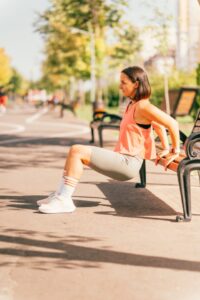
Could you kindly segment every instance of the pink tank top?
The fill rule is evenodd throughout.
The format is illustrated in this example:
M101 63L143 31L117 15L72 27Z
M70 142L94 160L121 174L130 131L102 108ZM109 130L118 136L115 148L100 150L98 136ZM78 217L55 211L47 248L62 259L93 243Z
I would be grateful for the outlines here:
M123 116L120 126L119 138L116 146L114 150L116 152L133 156L137 155L144 159L156 159L156 151L152 127L146 129L139 126L134 119L134 115L137 102L134 103L128 105L126 110Z

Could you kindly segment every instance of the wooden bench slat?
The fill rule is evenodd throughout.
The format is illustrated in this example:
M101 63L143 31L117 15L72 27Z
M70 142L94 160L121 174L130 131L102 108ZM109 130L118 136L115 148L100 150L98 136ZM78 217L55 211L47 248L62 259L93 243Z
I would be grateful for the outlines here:
M179 166L180 161L184 159L184 157L180 157L179 155L179 158L177 160L172 162L167 168L168 169L173 170L171 171L177 172L178 164ZM165 165L166 160L165 158L162 158L159 160L159 164L163 166Z

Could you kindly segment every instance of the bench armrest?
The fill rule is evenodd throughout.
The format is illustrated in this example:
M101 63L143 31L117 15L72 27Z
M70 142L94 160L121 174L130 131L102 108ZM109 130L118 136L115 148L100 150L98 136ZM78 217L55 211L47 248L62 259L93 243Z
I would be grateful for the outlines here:
M122 120L122 116L121 118L120 116L115 114L110 114L108 113L102 117L101 121L104 122L114 122L112 123L118 122ZM109 120L106 120L107 119Z
M200 133L198 132L196 133L192 133L187 139L185 145L186 149L186 153L188 157L192 160L193 159L200 159Z
M93 113L93 118L92 122L95 121L101 121L104 116L108 114L104 111L97 111Z

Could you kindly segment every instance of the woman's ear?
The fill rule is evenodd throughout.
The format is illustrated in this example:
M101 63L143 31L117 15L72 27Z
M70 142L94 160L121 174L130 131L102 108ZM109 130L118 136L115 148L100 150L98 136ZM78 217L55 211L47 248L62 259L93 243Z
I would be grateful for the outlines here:
M139 86L139 81L137 81L139 80L135 81L135 88L137 89Z

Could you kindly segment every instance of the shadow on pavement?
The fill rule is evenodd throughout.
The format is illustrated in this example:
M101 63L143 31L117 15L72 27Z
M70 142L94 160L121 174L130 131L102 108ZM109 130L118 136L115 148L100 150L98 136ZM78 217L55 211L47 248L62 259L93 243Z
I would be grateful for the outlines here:
M200 272L200 262L182 259L169 258L165 257L157 256L142 255L134 253L129 253L114 251L109 249L89 247L88 245L90 242L99 241L98 239L89 237L79 236L69 236L64 238L49 234L38 233L34 231L1 229L0 241L1 245L0 252L1 258L0 267L12 265L16 267L23 267L43 270L47 271L52 268L65 268L69 269L82 268L103 268L102 263L116 264L134 266L167 269L171 269L185 271ZM14 257L20 258L17 262L9 260L11 256L13 260Z
M0 143L0 147L5 148L13 148L11 147L19 148L21 147L25 148L29 148L35 146L70 146L74 144L89 144L89 139L85 138L78 137L69 136L71 137L57 137L31 136L23 136L13 135L5 136L7 135L2 137L1 135ZM17 140L12 142L8 142L12 140Z
M0 145L1 150L0 157L1 163L0 170L14 169L18 169L34 167L44 167L49 168L50 166L55 169L59 168L61 167L54 164L61 159L63 160L63 166L65 161L67 152L69 147L76 144L88 145L90 143L86 140L81 138L75 138L69 137L71 138L63 138L43 139L26 142L18 143L6 144ZM55 147L47 148L43 148L46 146L63 146L59 150Z
M13 170L26 168L30 168L35 167L33 168L40 167L47 168L60 169L60 165L53 165L52 167L52 163L59 161L59 159L62 159L64 164L66 158L67 150L65 152L61 153L57 151L45 152L41 150L41 152L35 152L36 151L32 150L31 154L30 154L26 152L20 153L16 153L16 157L11 159L9 155L1 161L0 170L5 170L9 169Z
M174 222L176 218L167 218L167 216L174 216L179 214L162 200L146 189L139 189L135 188L135 183L131 182L122 182L114 181L110 180L109 182L92 182L101 190L105 197L96 197L95 195L87 196L87 192L85 195L74 196L74 202L77 207L86 207L103 206L109 209L106 211L97 211L94 213L110 216L120 216L132 218L138 218L151 219ZM37 205L36 201L44 198L49 195L25 195L21 196L17 195L0 195L0 201L2 200L9 201L6 203L6 207L12 209L28 209L35 210L37 209ZM91 201L84 200L84 198L91 199ZM98 198L101 201L97 201Z
M167 216L171 215L174 216L178 213L174 210L159 198L145 188L140 189L136 188L134 183L124 182L118 182L109 180L111 182L105 182L97 184L98 188L102 191L106 198L110 203L105 205L113 209L107 212L95 212L98 214L103 214L108 215L128 217L141 218L145 218L159 220L170 221L174 222L174 220L165 218L159 218L159 216Z
M5 195L0 195L0 201L4 200L9 202L6 204L6 208L21 209L30 209L35 211L37 208L38 207L36 202L39 200L43 199L49 195L31 195L25 196ZM76 207L92 207L97 206L101 203L99 201L95 201L79 200L74 200Z

